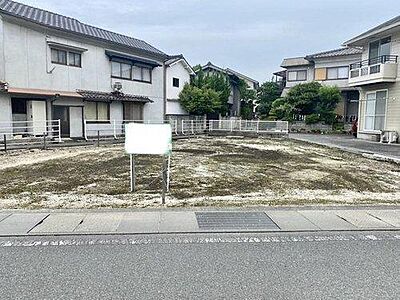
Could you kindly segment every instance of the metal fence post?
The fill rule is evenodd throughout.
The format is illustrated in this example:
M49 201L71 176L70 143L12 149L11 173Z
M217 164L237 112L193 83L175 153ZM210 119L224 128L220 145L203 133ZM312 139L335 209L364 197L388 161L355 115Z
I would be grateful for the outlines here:
M61 131L61 120L59 120L61 119L57 120L58 132L58 140L60 144L62 142Z
M97 147L100 147L100 132L98 129L97 134Z
M191 123L192 134L194 135L194 120L192 120Z
M8 135L4 134L4 149L6 153L7 151L7 136Z
M117 133L116 124L116 120L113 120L113 129L114 139L117 140Z
M233 120L231 120L231 132L233 132Z
M175 132L177 136L178 134L178 121L177 119L174 121L175 125Z
M46 150L47 150L46 139L46 133L43 133L43 149Z
M88 120L84 119L84 137L86 141L88 141L87 130L87 121Z

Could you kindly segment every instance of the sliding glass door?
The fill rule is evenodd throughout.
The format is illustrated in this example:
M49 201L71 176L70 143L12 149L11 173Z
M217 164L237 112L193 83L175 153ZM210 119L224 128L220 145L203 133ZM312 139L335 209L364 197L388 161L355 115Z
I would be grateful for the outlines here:
M387 101L387 91L379 91L375 92L367 93L366 98L365 112L364 119L364 130L384 130L385 126L386 107Z
M370 43L369 48L369 54L370 64L384 63L390 54L390 52L391 38L389 37ZM382 61L377 60L380 57L382 57Z

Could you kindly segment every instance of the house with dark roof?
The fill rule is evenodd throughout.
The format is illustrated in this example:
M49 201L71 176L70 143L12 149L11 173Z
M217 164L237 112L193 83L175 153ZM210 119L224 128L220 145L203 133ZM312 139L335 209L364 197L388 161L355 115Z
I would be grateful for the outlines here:
M350 69L349 86L360 90L360 107L359 127L358 137L363 139L378 140L383 136L386 139L392 141L398 140L398 136L400 132L400 70L398 66L400 51L400 16L396 17L361 34L345 42L344 45L351 48L362 49L362 58L350 65Z
M132 120L163 121L168 111L167 98L175 98L180 88L188 79L193 72L183 56L170 56L144 41L89 25L72 18L9 0L0 0L0 93L0 123L4 124L9 122L12 127L15 122L35 124L35 134L42 134L46 128L46 120L60 120L62 136L74 138L84 137L84 132L110 132L113 121Z
M328 86L336 86L341 90L343 101L340 102L336 110L337 115L342 117L344 122L353 122L358 116L358 111L359 93L356 88L349 86L348 80L349 74L349 65L357 61L361 58L361 50L357 48L346 48L348 47L316 53L308 55L304 57L287 58L283 60L281 67L285 70L285 75L281 72L275 72L287 81L282 93L283 97L293 87L299 84L309 82L316 81Z
M239 89L239 79L243 80L247 85L249 89L256 90L259 86L259 82L256 80L237 71L235 71L229 68L223 68L216 65L210 62L207 63L207 64L201 67L203 71L207 74L222 74L226 75L229 79L231 87L231 94L228 101L229 107L229 117L236 117L240 116L241 110L241 100L242 100Z

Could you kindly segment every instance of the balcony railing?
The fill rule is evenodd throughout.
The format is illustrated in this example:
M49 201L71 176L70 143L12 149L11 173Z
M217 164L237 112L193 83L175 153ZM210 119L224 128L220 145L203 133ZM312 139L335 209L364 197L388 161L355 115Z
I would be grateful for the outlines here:
M349 83L351 86L374 83L383 82L390 82L396 79L397 75L397 70L398 56L392 55L384 55L378 57L365 60L356 63L350 64L350 70Z
M398 56L390 55L385 55L365 60L355 63L351 64L350 66L350 70L362 68L362 67L367 66L381 64L390 63L388 62L397 63L398 61Z
M398 61L398 56L390 55L385 55L365 60L355 63L351 64L350 67L350 76L351 78L361 76L372 74L381 72L380 71L380 66L381 64L392 63L397 63ZM361 70L361 75L360 72L360 68ZM368 69L370 69L369 73Z

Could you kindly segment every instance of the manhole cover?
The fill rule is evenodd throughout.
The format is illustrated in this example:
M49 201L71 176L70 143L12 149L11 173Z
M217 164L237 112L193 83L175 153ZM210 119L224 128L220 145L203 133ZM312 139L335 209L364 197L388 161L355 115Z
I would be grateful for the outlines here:
M265 213L261 212L196 212L196 216L199 228L205 230L232 230L236 229L247 230L263 230L280 229Z

